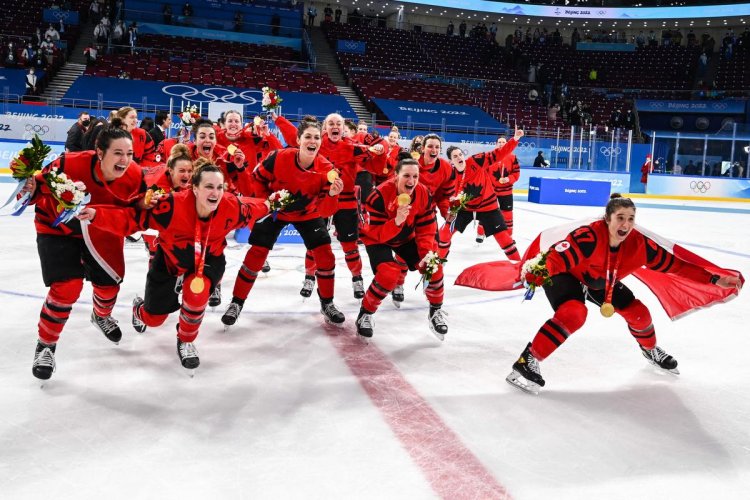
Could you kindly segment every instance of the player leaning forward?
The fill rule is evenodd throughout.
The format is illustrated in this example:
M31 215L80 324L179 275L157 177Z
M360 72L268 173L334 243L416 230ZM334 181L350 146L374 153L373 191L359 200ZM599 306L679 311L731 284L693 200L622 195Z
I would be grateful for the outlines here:
M684 302L701 300L700 306L729 298L733 291L718 291L717 286L726 289L740 288L743 280L741 275L733 276L730 271L711 266L711 271L705 270L706 261L684 251L685 258L691 256L703 265L693 264L676 256L644 233L649 233L644 229L635 227L635 204L629 199L614 193L606 206L604 218L577 228L560 241L549 248L544 266L549 279L543 286L546 295L555 312L552 318L546 321L515 363L506 381L528 392L537 393L545 384L538 363L551 355L572 334L584 325L587 315L586 300L599 305L604 316L609 317L616 312L625 319L632 336L649 362L663 369L677 373L677 361L658 346L649 309L619 280L631 274L645 272L637 275L657 294L682 278L691 281L689 299L682 293L671 292L671 300L684 303L676 305L684 312L691 309ZM666 275L656 273L649 278L649 269Z

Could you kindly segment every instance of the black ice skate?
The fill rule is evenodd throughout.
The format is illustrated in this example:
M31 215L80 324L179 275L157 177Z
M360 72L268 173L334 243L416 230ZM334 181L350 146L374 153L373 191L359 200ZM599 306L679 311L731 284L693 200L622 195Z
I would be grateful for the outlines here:
M517 361L513 364L512 371L506 378L506 381L512 385L524 391L535 395L539 393L545 382L541 375L539 364L535 357L530 353L531 343L529 343Z
M404 295L404 289L402 285L397 285L391 293L392 300L395 307L400 308L405 298Z
M225 330L230 326L235 324L244 306L236 302L232 301L229 305L221 320L225 326Z
M373 327L373 314L368 312L364 309L361 308L358 316L356 322L357 334L364 339L368 339L372 337L374 332Z
M213 292L210 296L208 302L208 306L213 308L218 307L221 303L221 284L217 284L215 287Z
M305 276L302 288L300 291L300 295L305 298L309 298L312 294L315 286L315 282L316 278L312 275L305 275Z
M344 314L339 311L331 299L327 302L321 301L321 312L324 316L325 321L330 324L337 326L341 326L344 322L345 318Z
M641 351L644 357L652 364L666 371L679 375L679 371L677 368L678 363L672 356L668 354L659 347L655 345L654 349L648 350L641 347Z
M140 311L141 308L144 303L143 299L137 296L133 301L132 313L132 317L131 322L134 329L139 333L143 333L147 330L147 325L143 322Z
M200 364L200 362L196 348L192 342L182 342L178 337L177 342L177 352L183 367L190 370L196 369Z
M485 234L483 234L477 233L475 239L476 243L480 243L479 244L483 243L486 237Z
M445 336L448 332L448 328L445 319L446 313L439 308L431 308L430 312L428 316L429 322L429 327L432 332L439 340L444 341Z
M32 372L35 377L41 380L47 380L50 378L56 367L54 355L56 347L56 344L45 344L38 340L36 348L35 355L32 367Z
M103 333L106 338L115 344L118 344L122 337L122 334L116 320L110 316L104 317L98 316L93 310L90 319L92 324L93 324Z
M263 265L261 269L262 273L266 273L270 272L271 268L270 263L266 260Z
M352 279L353 294L355 299L361 299L364 297L365 293L362 276L354 276Z

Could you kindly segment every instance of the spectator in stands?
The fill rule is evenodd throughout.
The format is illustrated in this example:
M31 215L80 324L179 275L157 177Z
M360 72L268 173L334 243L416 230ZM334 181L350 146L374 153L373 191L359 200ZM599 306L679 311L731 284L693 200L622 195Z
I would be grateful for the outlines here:
M543 155L543 151L538 151L538 154L534 161L533 166L535 168L545 168L549 167L549 162L545 159Z
M466 31L467 27L466 22L462 20L461 24L459 26L459 35L462 39L463 38L466 36Z
M634 130L635 126L635 116L632 111L632 109L628 109L625 115L624 119L624 123L623 125L625 129L630 130Z
M100 21L95 27L93 33L95 39L97 43L102 43L100 44L106 43L108 36L108 31L105 25Z
M150 134L151 136L151 130L154 128L155 124L153 118L149 117L145 117L141 120L140 127ZM153 140L153 135L152 138Z
M578 42L580 42L581 38L580 34L577 29L577 27L575 27L571 35L571 45L574 50L575 50Z
M49 24L48 28L44 35L46 39L48 37L52 39L52 41L56 42L60 40L60 36L59 31L54 28L53 24Z
M86 62L87 66L94 66L96 63L98 55L98 49L96 44L92 43L84 50L84 54L86 58Z
M497 26L494 22L490 25L489 30L490 40L492 41L496 41L497 30Z
M165 133L171 126L172 122L172 118L168 111L164 110L158 110L155 115L155 125L149 132L154 142L158 146L165 138Z
M657 47L658 45L656 35L653 30L650 30L648 37L648 43L649 47Z
M315 6L311 3L309 7L307 12L308 18L308 27L313 27L314 25L315 18L317 15L317 10Z
M334 16L335 23L339 24L341 23L342 11L341 7L337 5L337 7L335 11Z
M555 103L554 103L548 107L547 116L549 121L553 122L554 123L557 119L557 115L560 109L560 108L559 104Z
M36 55L36 51L33 47L31 42L29 42L22 52L21 57L21 62L25 67L33 66L34 59Z
M90 115L86 112L81 112L76 123L73 124L67 133L67 138L65 144L65 150L68 152L72 152L83 151L83 136L90 124Z
M37 77L35 74L35 70L33 67L29 69L25 79L25 96L33 96L37 95Z
M128 38L131 54L132 56L135 52L135 48L137 44L137 26L135 22L128 28Z
M120 19L115 26L112 32L112 42L117 45L125 45L125 35L126 29L124 23L122 19Z
M183 7L182 11L182 15L186 18L189 18L193 16L193 9L190 3L186 2Z
M454 33L454 25L452 21L452 19L448 24L446 33L448 36L452 36Z
M623 124L623 116L620 108L618 107L612 111L608 125L613 129L622 128Z
M645 46L646 38L642 30L641 30L635 39L637 47L639 48L643 48Z
M281 21L280 17L278 13L275 13L272 17L271 19L272 33L273 36L278 36L280 31L280 25Z
M234 17L234 31L239 32L243 31L242 30L243 24L243 16L242 12L238 11L236 11Z
M328 3L324 9L324 22L328 23L332 22L333 18L333 10L330 5Z
M127 71L123 70L118 74L117 78L120 79L130 79L130 75Z
M531 105L538 105L539 101L539 96L538 92L536 88L532 88L529 90L528 97L528 103Z
M172 9L170 4L165 4L163 8L163 20L164 24L171 25L172 23L173 14Z
M16 49L14 44L12 41L8 43L5 53L6 52L4 60L4 66L10 68L14 68L17 66L18 62L16 55Z
M89 7L89 13L91 21L96 24L100 21L100 8L98 0L92 0Z
M54 62L54 55L56 48L55 44L50 37L46 37L44 42L40 45L40 49L43 53L45 57L47 66L52 66Z
M653 172L652 158L651 154L647 154L644 162L641 168L641 173L642 173L640 182L645 186L648 181L648 175Z

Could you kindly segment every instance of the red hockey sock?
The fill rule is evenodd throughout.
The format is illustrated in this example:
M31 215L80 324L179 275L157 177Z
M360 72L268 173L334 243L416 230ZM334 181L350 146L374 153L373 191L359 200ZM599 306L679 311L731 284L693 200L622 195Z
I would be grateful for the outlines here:
M496 240L505 254L509 260L520 261L521 257L516 247L516 243L512 238L508 230L504 230L500 232L493 235L495 240Z
M486 235L485 234L485 231L483 226L481 225L483 224L479 224L477 227L477 235L482 236Z
M569 335L581 328L585 322L587 314L586 305L582 302L575 300L569 300L560 305L552 318L547 321L539 330L532 342L531 351L535 358L541 361L545 359L561 345L567 339Z
M444 283L443 266L441 265L437 273L433 275L429 283L425 289L425 294L431 306L438 307L442 307L444 296Z
M153 314L148 312L143 304L140 304L138 313L143 323L150 327L156 327L161 325L165 322L169 315L167 314Z
M194 293L189 286L183 289L182 305L180 311L177 333L178 338L183 342L193 342L198 335L198 331L204 315L210 293L210 286L206 286L200 293ZM191 275L184 280L189 284L195 275Z
M245 257L237 277L233 291L233 297L245 300L249 294L264 263L269 252L268 248L263 247L256 245L252 245Z
M307 275L314 276L316 269L315 261L311 250L307 250L305 254L305 274Z
M313 255L317 269L315 273L317 281L318 294L320 298L325 300L333 298L334 294L335 260L330 244L324 244L312 250Z
M395 287L401 277L401 267L395 262L385 262L378 265L376 273L372 281L367 290L362 302L362 307L367 311L371 313L376 312L382 301Z
M510 235L512 236L513 232L513 211L511 210L503 210L501 211Z
M649 310L640 300L636 299L632 302L627 307L616 311L627 321L630 332L637 342L645 349L653 349L656 344L655 332Z
M83 286L83 280L79 278L61 282L56 282L51 285L40 313L40 318L38 324L38 335L40 340L46 344L55 344L58 340L61 333L70 315L73 305L79 297Z
M93 294L94 312L101 317L106 317L110 316L116 301L118 293L120 288L119 285L103 286L97 285L93 285Z
M450 251L451 241L453 233L450 229L450 223L446 223L438 230L438 255L442 258L446 258Z
M353 276L361 276L362 272L362 264L358 247L356 240L350 242L340 242L341 246L345 253L345 260L347 265Z
M408 270L408 266L404 260L400 256L396 255L395 258L396 263L399 267L400 271L400 275L397 282L397 286L403 286L405 282L406 277Z

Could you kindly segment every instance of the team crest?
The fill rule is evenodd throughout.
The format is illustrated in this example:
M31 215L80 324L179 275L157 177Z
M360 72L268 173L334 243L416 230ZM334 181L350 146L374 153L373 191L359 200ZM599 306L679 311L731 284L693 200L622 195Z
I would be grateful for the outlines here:
M558 253L562 253L570 248L570 243L567 241L560 241L554 248Z

